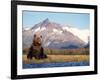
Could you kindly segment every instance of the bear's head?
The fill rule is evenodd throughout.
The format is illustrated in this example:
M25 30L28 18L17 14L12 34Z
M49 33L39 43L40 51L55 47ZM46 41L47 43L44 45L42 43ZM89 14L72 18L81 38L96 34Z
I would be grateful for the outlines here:
M33 43L34 46L41 46L42 44L42 35L38 34L34 34Z

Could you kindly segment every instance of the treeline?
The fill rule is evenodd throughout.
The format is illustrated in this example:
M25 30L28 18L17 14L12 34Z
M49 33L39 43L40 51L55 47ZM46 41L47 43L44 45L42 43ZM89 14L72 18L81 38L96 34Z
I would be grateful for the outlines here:
M89 48L81 48L79 49L60 49L62 50L58 49L44 49L45 54L56 55L60 55L58 54L62 55L60 54L67 55L88 55L89 53Z
M44 48L44 52L45 54L54 55L62 55L60 54L65 55L89 55L90 51L89 52L89 48L85 48L73 49L52 49ZM24 49L23 50L23 54L27 54L29 50L28 48Z

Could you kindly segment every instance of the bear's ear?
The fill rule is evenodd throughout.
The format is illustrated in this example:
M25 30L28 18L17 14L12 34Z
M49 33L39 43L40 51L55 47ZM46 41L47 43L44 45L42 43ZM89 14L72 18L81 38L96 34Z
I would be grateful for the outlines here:
M34 34L34 37L36 37L36 34Z

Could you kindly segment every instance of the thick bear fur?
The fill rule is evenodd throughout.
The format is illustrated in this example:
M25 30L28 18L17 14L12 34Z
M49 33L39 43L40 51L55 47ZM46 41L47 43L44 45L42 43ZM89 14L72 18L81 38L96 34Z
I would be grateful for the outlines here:
M29 52L27 56L28 59L32 59L34 57L36 59L43 59L48 57L46 56L48 55L44 54L44 50L42 46L42 36L39 34L34 34L33 42L29 49Z

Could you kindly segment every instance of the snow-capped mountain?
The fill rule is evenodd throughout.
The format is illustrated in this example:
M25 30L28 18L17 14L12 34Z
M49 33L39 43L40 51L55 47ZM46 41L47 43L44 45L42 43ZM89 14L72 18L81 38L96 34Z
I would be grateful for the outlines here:
M59 24L54 22L49 21L48 17L47 19L46 19L43 21L39 23L38 23L31 28L29 29L24 29L23 32L23 47L25 48L30 47L31 43L32 43L33 35L36 33L38 33L42 35L43 41L43 46L48 48L52 48L55 49L53 48L62 49L70 49L83 47L85 45L85 41L84 41L79 37L75 34L73 34L72 30L71 30L68 28L66 28Z

